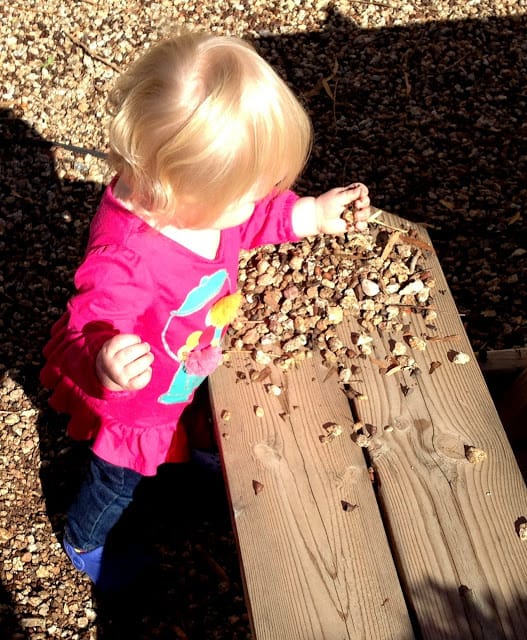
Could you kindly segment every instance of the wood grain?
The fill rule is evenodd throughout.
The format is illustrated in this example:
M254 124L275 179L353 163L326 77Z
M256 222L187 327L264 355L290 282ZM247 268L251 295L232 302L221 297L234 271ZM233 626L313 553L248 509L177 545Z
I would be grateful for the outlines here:
M265 391L265 383L238 382L240 371L248 375L253 365L241 356L235 356L230 369L224 368L213 375L210 386L213 409L218 421L218 436L220 441L255 637L259 640L283 638L302 639L413 638L411 628L362 451L350 439L352 419L347 399L332 380L324 381L327 371L316 358L285 374L273 368L272 381L284 389L280 397L273 396ZM344 433L330 442L322 443L320 437L326 434L323 424L338 423L344 427ZM264 418L256 418L256 405L263 407ZM221 417L226 409L232 414L227 423ZM254 491L253 480L262 486L258 494Z
M460 638L523 639L527 637L527 544L519 539L519 526L527 517L527 491L437 259L430 251L426 261L438 283L433 298L439 314L435 328L427 327L420 315L408 313L409 333L430 339L424 352L413 351L419 373L381 374L378 364L390 351L390 339L404 340L404 335L375 335L373 357L354 360L361 368L355 386L364 398L354 401L353 413L377 429L367 453L375 472L377 491L375 495L362 450L351 440L352 413L335 376L329 376L317 355L286 374L272 368L271 380L248 383L251 369L258 368L246 354L233 354L231 366L218 369L209 383L254 632L257 640L367 638L372 639L409 640L413 635L402 593L409 604L421 637L432 640ZM342 424L344 434L324 444L320 440L326 423ZM475 446L487 452L487 460L473 465L465 457L466 446ZM351 333L361 330L352 319L339 326L339 337L349 345ZM402 230L412 226L407 221L383 213L384 222ZM462 366L451 361L454 350L470 354L470 362ZM271 381L285 390L278 398L266 392L266 384ZM424 230L415 226L423 243L431 244ZM222 419L224 409L232 413L228 423ZM262 406L264 417L256 417L255 407ZM430 374L432 362L442 363Z
M363 420L381 427L370 452L380 482L379 495L406 596L415 611L423 638L527 638L527 546L518 536L518 523L527 515L527 491L438 263L431 254L427 259L436 279L437 289L434 300L438 310L437 331L431 332L416 313L410 319L411 333L418 336L461 336L457 340L429 342L425 352L413 352L419 368L418 375L398 374L391 377L381 376L375 366L363 366L362 371L369 402L357 403L357 412ZM488 453L487 460L477 465L469 463L465 457L465 446L477 446ZM375 356L381 360L389 350L388 337L378 335L375 340ZM453 364L448 356L452 349L471 354L471 361L464 365ZM429 373L432 361L443 363L433 373ZM406 396L401 392L401 384L409 390ZM422 229L421 238L430 241ZM388 424L393 430L382 430Z

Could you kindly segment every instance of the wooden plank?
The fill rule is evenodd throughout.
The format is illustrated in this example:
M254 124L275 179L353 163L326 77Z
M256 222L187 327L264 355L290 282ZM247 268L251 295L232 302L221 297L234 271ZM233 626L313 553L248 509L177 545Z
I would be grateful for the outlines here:
M359 359L362 401L355 401L354 414L378 428L369 450L376 477L385 530L381 523L360 451L347 435L322 446L318 438L326 422L352 423L347 401L317 357L285 375L273 368L273 382L288 388L287 398L268 396L262 384L240 382L240 371L247 377L254 364L245 355L235 355L231 369L222 368L211 378L211 391L250 607L256 638L408 638L412 635L386 543L387 533L403 590L423 638L527 638L527 544L520 539L519 526L527 518L527 491L436 258L430 255L426 260L437 282L434 302L439 314L435 331L424 325L421 316L410 315L408 321L412 334L444 339L429 342L425 352L413 352L421 373L412 377L407 372L382 376L377 363L389 352L391 339L404 336L376 335L372 359ZM466 461L466 446L476 446L486 451L488 458L477 466ZM349 344L350 333L360 330L352 320L339 327L340 337ZM453 364L448 353L455 350L471 355L469 364ZM384 213L384 222L407 229L408 222ZM342 500L360 507L345 513L339 506ZM233 412L230 422L220 421L224 408ZM254 406L262 405L266 417L257 420ZM260 494L254 492L253 479L264 485ZM431 243L424 230L416 227L425 243ZM443 363L431 374L430 362Z
M526 367L513 382L510 388L507 389L497 404L500 417L507 431L507 435L511 441L519 441L527 442L527 369Z
M527 347L519 347L508 349L487 351L478 358L481 369L485 373L510 372L521 369L527 368Z
M459 335L456 341L429 342L425 352L413 352L421 373L414 376L402 373L387 377L371 362L361 368L368 401L357 403L356 410L363 420L379 427L370 455L380 481L379 495L406 596L416 616L423 638L527 638L527 544L519 539L518 528L527 515L527 491L457 312L437 259L429 255L427 262L438 282L434 300L438 310L437 330L433 335L444 336ZM488 459L477 465L468 463L464 450L469 444L487 451ZM389 352L388 336L377 335L374 342L374 356L380 360ZM411 315L411 332L418 336L432 334L418 315ZM463 351L471 356L469 364L457 365L448 359L449 350ZM401 227L403 220L388 216L390 224ZM435 361L443 364L430 375L430 364ZM420 228L420 237L429 243L427 233ZM348 325L340 328L343 335L352 328ZM383 429L388 424L393 431Z
M210 379L210 391L236 531L254 637L260 640L352 639L367 638L376 639L413 638L412 630L362 451L350 438L352 419L348 401L316 356L286 374L272 367L272 382L284 390L280 396L270 395L264 388L271 380L255 383L246 383L255 364L242 355L233 354L231 368L222 367ZM345 432L330 442L321 443L327 423L341 424ZM263 407L264 417L257 418L255 406ZM230 412L230 420L224 421L225 410Z

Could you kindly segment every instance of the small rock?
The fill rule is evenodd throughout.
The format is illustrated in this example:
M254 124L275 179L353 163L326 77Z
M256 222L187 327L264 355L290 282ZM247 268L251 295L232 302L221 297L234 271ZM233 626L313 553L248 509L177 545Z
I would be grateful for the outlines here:
M488 458L487 452L482 449L478 448L474 446L465 446L465 456L468 461L472 464L478 464L483 462Z
M399 294L403 296L406 295L416 295L424 288L424 284L421 280L417 279L412 281L404 287L400 289Z
M44 565L43 565L37 568L36 574L37 578L44 579L49 578L51 574L48 567Z
M380 287L376 282L369 279L363 279L361 282L361 286L363 291L365 295L372 297L376 295L380 292Z
M450 352L449 356L452 363L463 365L470 361L470 356L467 354L463 352Z

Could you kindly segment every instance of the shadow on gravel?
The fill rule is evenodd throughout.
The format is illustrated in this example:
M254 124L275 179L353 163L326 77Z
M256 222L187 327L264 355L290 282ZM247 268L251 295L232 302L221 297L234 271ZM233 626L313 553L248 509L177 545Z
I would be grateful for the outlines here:
M27 631L22 628L16 615L11 596L5 588L5 587L0 584L0 637L11 640L29 640Z
M79 464L85 456L65 438L65 421L48 411L45 395L39 386L38 375L41 364L41 349L49 334L50 325L57 317L71 291L73 269L82 254L88 220L99 197L100 187L89 183L61 181L56 177L51 143L42 139L37 132L21 119L22 111L0 108L0 378L2 383L1 408L4 413L33 407L43 412L39 423L40 473L47 512L28 513L14 508L9 513L12 521L1 524L14 528L22 522L38 523L49 517L55 530L60 530L62 515L78 480ZM39 470L34 468L34 458L23 456L19 471L31 476ZM14 612L6 638L25 638L13 629ZM34 576L28 586L29 594L40 590L39 582ZM21 400L15 385L21 385L30 400ZM8 618L5 604L2 608L2 622ZM23 616L33 615L23 607Z
M38 430L40 454L40 477L46 513L31 514L33 523L48 517L58 538L62 539L65 514L83 476L88 460L88 448L65 437L67 417L54 413L47 405L48 393L39 387L38 376L42 363L41 350L48 338L51 325L62 313L73 290L72 278L84 252L89 224L103 191L100 184L58 178L55 172L52 143L43 139L11 109L0 109L0 250L3 280L0 284L0 374L5 384L11 379L22 386L32 405L40 411ZM171 639L179 628L192 629L196 638L212 637L214 628L225 627L224 616L230 616L235 626L247 627L245 604L222 477L206 477L185 465L165 465L156 478L142 480L133 507L125 515L112 536L114 545L129 539L139 543L157 559L146 581L135 589L109 601L94 593L98 618L98 638L151 638L162 629ZM5 586L0 595L0 636L25 640L25 631L18 625L17 618L30 615L25 611L19 617ZM204 388L199 393L194 415L189 412L189 419L200 420L207 403ZM2 395L2 411L20 410L20 399ZM35 575L27 586L30 593L39 593L42 588ZM20 518L27 521L29 513L21 513Z
M509 18L426 23L365 31L335 10L330 10L325 28L319 32L263 38L254 42L261 54L279 70L305 102L313 118L316 136L311 160L299 187L320 192L329 186L359 180L369 186L373 204L388 211L427 225L458 307L464 318L474 349L503 348L526 344L525 302L527 298L527 254L521 252L527 245L527 226L525 222L527 159L527 92L524 80L527 74L527 15Z
M334 185L359 180L369 185L373 204L430 226L430 232L460 310L466 312L467 329L475 348L516 346L525 342L524 304L526 299L525 256L518 250L527 245L523 213L527 200L525 147L527 98L524 82L527 60L526 17L425 24L365 31L332 10L321 32L261 38L254 44L303 99L313 119L316 136L312 158L298 188L302 192L320 192ZM2 281L0 285L0 374L19 382L41 413L39 425L41 477L47 512L55 531L61 535L65 510L76 489L86 460L86 449L65 438L65 420L46 408L46 394L38 386L42 347L72 292L72 277L84 251L89 222L100 199L102 185L55 176L53 146L23 121L23 111L0 109L0 253ZM161 470L158 478L146 480L140 488L137 504L122 522L122 531L139 532L161 557L161 564L147 582L120 602L99 603L100 638L243 638L248 632L236 555L222 484L207 482L183 466ZM11 605L2 601L2 615ZM498 319L505 309L506 323Z
M0 236L3 280L0 292L2 338L0 342L0 374L19 383L36 407L42 411L39 426L41 465L40 473L49 516L55 530L60 530L62 512L74 494L86 456L83 449L65 437L66 418L55 414L47 408L47 394L39 386L38 376L42 363L41 350L49 337L50 327L63 311L67 300L73 291L72 277L84 251L89 221L100 198L101 186L88 182L61 180L56 176L52 146L11 110L0 109L1 209Z

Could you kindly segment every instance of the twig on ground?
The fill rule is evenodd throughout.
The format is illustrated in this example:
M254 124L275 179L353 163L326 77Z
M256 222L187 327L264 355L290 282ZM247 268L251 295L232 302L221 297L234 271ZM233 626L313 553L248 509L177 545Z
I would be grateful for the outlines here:
M64 35L74 44L79 47L90 57L115 70L116 72L121 73L122 69L110 61L99 55L93 52L83 43L74 37L66 31L63 31Z

